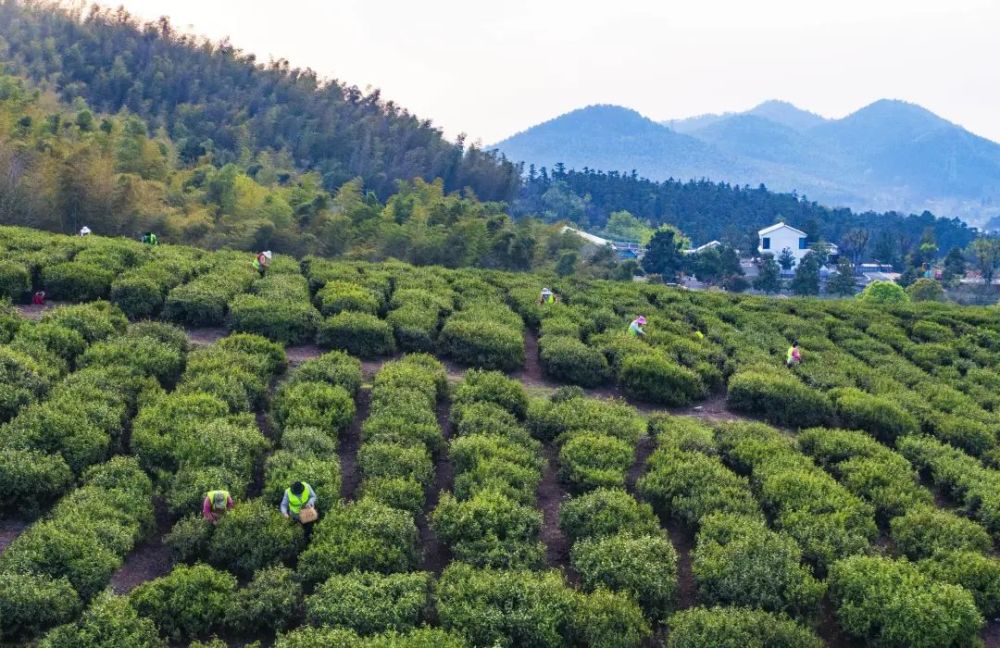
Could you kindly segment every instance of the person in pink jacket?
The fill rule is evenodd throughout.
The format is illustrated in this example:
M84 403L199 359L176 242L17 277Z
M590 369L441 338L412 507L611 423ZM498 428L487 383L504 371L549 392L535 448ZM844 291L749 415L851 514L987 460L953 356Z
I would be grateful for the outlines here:
M217 524L222 515L227 511L234 508L234 502L229 492L221 489L207 492L203 502L203 518L215 524Z

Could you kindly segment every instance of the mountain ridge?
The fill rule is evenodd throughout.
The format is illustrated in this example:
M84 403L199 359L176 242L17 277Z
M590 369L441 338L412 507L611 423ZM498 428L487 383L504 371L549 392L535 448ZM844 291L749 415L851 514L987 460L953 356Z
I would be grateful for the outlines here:
M1000 215L1000 145L967 130L914 103L883 98L838 119L829 119L782 101L770 100L741 112L701 115L687 119L656 122L628 108L605 104L577 109L506 138L494 146L509 158L544 167L560 162L568 167L637 172L652 179L703 179L750 185L764 184L780 191L792 191L826 203L861 210L934 211L979 224Z

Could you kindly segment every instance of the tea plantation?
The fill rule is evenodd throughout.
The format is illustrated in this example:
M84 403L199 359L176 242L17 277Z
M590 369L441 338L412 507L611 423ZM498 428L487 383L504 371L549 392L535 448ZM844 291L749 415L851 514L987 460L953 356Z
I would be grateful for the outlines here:
M409 648L542 647L800 648L825 645L932 648L994 645L1000 613L1000 309L763 298L572 278L276 256L264 277L251 268L251 255L0 227L0 298L0 376L0 644L51 648L229 646ZM319 518L310 533L278 511L285 488L300 479L317 493ZM201 516L206 491L228 489L236 504L213 525ZM628 336L627 323L641 313L648 321L645 339ZM788 369L783 358L792 339L802 347L802 363ZM536 303L545 284L561 296L558 304ZM44 307L25 305L39 289L53 302Z

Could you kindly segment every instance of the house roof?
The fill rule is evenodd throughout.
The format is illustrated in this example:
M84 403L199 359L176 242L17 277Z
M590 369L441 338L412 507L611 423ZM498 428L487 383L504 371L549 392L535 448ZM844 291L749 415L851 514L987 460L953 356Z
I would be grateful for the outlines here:
M684 250L685 254L696 254L708 249L716 247L721 246L721 243L717 240L713 240L709 242L695 248Z
M568 226L564 226L561 232L571 232L591 243L601 246L611 244L611 241Z
M760 230L759 229L758 235L763 236L772 233L782 228L786 228L803 236L805 236L805 232L804 232L788 225L783 222L780 222L773 225Z

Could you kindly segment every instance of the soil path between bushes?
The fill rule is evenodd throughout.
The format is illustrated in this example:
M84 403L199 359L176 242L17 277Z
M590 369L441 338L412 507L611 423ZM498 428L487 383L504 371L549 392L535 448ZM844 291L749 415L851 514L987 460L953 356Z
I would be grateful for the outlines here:
M172 561L168 547L163 542L163 538L171 530L170 520L165 502L158 498L154 502L157 528L149 539L135 548L127 555L123 564L112 576L111 587L116 594L122 595L130 592L142 583L167 574L172 569Z
M28 527L27 522L17 519L5 519L0 521L0 554Z
M544 516L540 537L546 549L546 562L551 567L563 569L569 580L575 584L578 580L578 576L570 566L569 555L571 544L559 526L559 516L561 505L570 498L558 477L557 468L558 457L556 448L550 444L546 444L543 449L544 463L542 478L537 491L538 507Z
M362 425L369 415L371 403L371 386L367 384L360 389L356 402L356 413L346 433L339 438L338 451L341 474L341 499L351 501L356 498L361 476L358 467L358 454L361 442L361 433Z
M445 442L435 456L434 471L434 480L427 494L424 510L418 515L416 519L423 550L423 561L421 569L439 575L451 561L452 557L450 550L439 539L429 523L429 517L438 505L441 492L452 492L454 483L454 468L449 457L448 446L451 436L450 401L442 399L437 408L437 419Z

